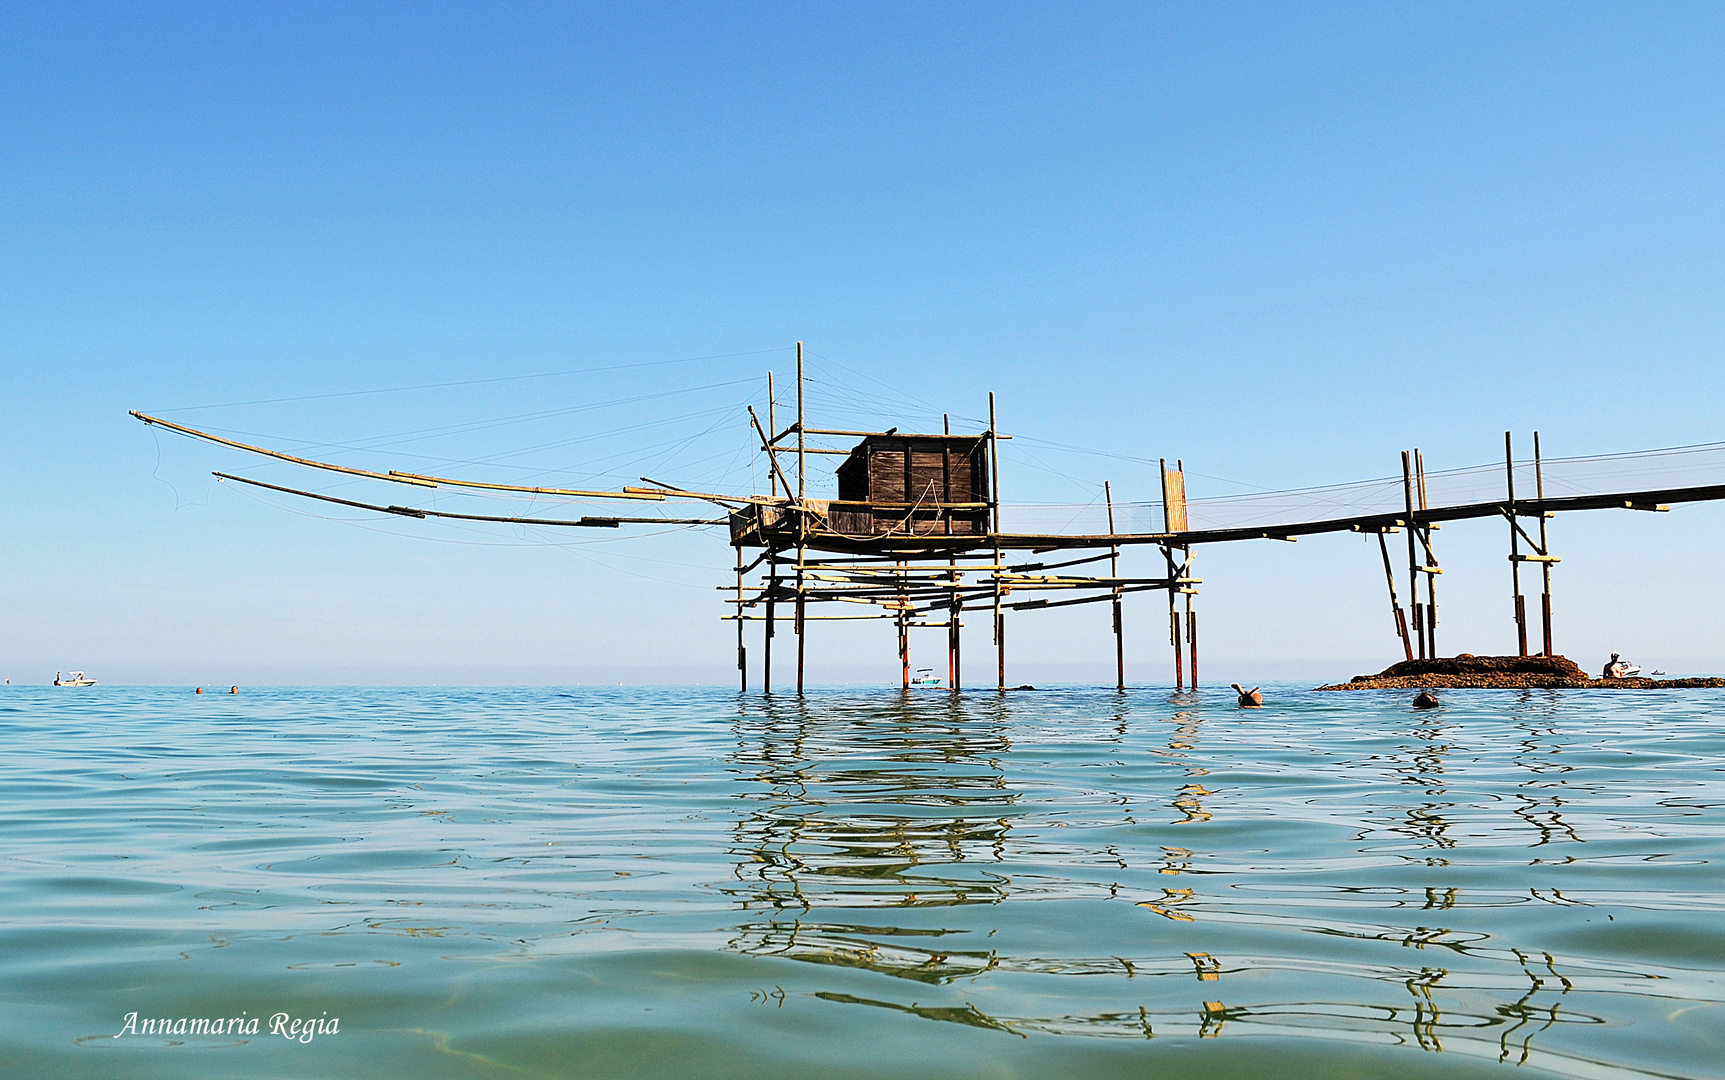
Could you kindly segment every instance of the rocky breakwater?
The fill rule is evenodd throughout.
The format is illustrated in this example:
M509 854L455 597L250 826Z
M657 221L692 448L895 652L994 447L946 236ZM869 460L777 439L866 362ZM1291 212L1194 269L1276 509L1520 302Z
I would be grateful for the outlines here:
M1345 683L1322 686L1317 690L1407 689L1424 688L1577 688L1600 689L1662 689L1700 687L1725 687L1725 678L1695 678L1657 679L1641 677L1614 679L1592 678L1570 659L1560 656L1479 656L1460 654L1454 657L1399 662L1374 675L1360 675Z

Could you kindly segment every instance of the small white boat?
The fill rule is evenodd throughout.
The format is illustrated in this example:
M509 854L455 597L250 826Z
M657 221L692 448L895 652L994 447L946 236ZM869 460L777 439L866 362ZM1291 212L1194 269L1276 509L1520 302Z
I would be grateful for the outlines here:
M915 674L911 681L912 687L940 687L944 685L943 680L938 676L934 674L934 668L921 668L916 670Z
M53 685L58 686L80 687L97 685L96 680L88 678L83 671L72 671L65 673L57 672Z

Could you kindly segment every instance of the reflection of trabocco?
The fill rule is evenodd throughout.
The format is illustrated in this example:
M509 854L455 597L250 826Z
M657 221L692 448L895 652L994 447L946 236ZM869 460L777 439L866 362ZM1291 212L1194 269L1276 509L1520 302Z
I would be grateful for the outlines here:
M244 1010L239 1016L212 1018L147 1018L140 1020L136 1011L126 1014L122 1029L114 1038L126 1035L191 1036L255 1035L260 1033L260 1018L249 1016ZM284 1012L278 1012L270 1016L267 1032L307 1044L318 1034L339 1034L339 1017L329 1017L326 1011L318 1018L295 1018Z

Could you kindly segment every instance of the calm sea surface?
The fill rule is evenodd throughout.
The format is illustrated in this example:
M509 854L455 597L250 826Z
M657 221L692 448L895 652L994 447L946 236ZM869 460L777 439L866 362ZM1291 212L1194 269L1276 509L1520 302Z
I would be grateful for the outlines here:
M1267 708L1242 712L1225 688L1178 700L1164 690L1061 689L1007 694L835 690L766 699L710 689L248 689L237 697L163 689L11 687L0 691L0 1075L24 1077L1016 1077L1725 1076L1725 694L1451 691L1442 711L1413 713L1405 692L1326 694L1269 686ZM122 1034L129 1013L144 1019L263 1019L258 1035ZM309 1043L268 1032L276 1013L316 1023Z

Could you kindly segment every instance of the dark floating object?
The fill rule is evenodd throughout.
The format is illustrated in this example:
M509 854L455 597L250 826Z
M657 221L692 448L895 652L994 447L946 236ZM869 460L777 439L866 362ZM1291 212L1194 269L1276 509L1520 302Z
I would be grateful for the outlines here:
M1248 691L1238 683L1232 683L1232 688L1238 693L1238 705L1242 708L1256 708L1263 706L1263 699L1259 688L1255 687Z
M1413 700L1412 704L1415 709L1428 709L1441 707L1441 703L1438 698L1429 691L1422 690Z

